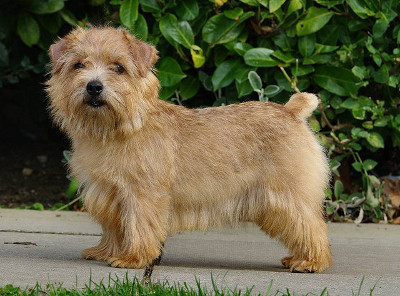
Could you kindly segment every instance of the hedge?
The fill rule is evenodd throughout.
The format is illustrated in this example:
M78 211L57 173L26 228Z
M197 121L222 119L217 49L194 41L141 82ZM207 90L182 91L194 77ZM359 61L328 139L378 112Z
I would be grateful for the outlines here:
M45 0L17 1L6 1L5 8L0 9L0 84L5 87L18 82L33 73L45 73L48 59L46 51L57 35L63 36L72 26L107 23L127 28L139 38L157 46L161 58L156 66L162 87L160 94L161 99L191 107L215 106L259 99L284 103L294 90L318 93L322 103L310 120L310 124L327 150L331 160L331 168L334 175L332 189L327 190L326 211L331 219L357 219L364 221L392 220L397 214L382 191L381 175L399 173L399 167L389 167L388 155L398 155L400 142L399 85L400 39L399 2L394 0L316 0L246 0L236 1L216 0L186 1L162 0L93 0L83 1Z

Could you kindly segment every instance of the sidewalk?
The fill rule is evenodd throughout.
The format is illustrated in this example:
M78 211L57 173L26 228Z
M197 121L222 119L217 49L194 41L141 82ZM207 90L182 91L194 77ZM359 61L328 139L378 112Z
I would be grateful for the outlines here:
M153 282L167 280L171 283L184 281L195 287L195 278L199 279L204 286L211 287L211 274L219 287L245 289L254 286L253 293L264 292L273 279L272 296L278 290L285 292L287 287L292 294L299 295L311 292L319 295L326 286L330 295L352 295L352 290L356 293L364 274L365 278L361 295L369 295L369 290L376 284L373 295L400 296L400 226L367 224L358 226L354 224L329 224L329 232L335 265L322 274L292 274L280 266L280 259L287 254L287 250L278 242L267 237L252 224L245 224L238 229L230 229L214 230L204 234L197 232L176 235L167 240L161 266L155 267L152 278ZM49 282L62 282L64 287L82 287L89 282L89 278L97 282L103 279L108 282L109 274L124 277L127 270L111 268L105 262L87 261L79 258L83 249L96 245L100 238L101 231L99 226L92 222L86 213L68 212L59 212L0 209L0 286L11 284L23 287L35 285L37 281L44 285ZM130 276L137 275L140 279L144 270L128 270ZM29 242L34 244L28 245L12 244L16 242Z

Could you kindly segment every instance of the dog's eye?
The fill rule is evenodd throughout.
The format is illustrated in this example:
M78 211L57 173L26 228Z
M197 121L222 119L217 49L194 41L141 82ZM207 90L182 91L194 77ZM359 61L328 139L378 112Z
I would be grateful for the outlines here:
M84 68L84 65L82 63L78 62L79 63L74 64L74 69L77 69Z
M117 74L122 74L125 70L123 66L117 63L115 63L116 69Z

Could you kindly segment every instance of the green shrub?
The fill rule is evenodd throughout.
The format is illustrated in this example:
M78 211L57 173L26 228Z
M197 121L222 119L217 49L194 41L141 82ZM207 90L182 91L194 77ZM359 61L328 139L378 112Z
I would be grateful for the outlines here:
M44 1L34 0L28 5L13 5L17 13L7 16L12 22L0 17L8 26L0 25L0 59L1 73L12 70L10 40L17 34L27 46L39 47L44 51L38 51L39 63L52 38L68 23L84 25L87 21L123 25L139 38L157 46L161 58L157 65L158 73L162 88L160 95L162 99L192 107L228 104L261 98L283 103L296 90L318 93L321 99L321 106L310 120L310 124L329 153L334 179L333 189L327 191L327 213L332 219L355 218L366 221L393 218L393 212L382 193L382 185L377 176L389 173L399 173L393 168L386 169L387 153L397 154L400 143L399 84L398 65L400 61L400 41L399 2L392 0L373 1L367 0L319 0L315 1L299 0L245 0L237 1L187 0L183 1L163 0L132 0L90 1L85 5L60 0ZM262 84L270 87L261 88L257 79L258 88L250 83L249 72L261 78ZM17 71L17 75L3 76L1 80L10 82L21 74ZM19 45L18 50L25 53L27 49ZM269 96L259 95L261 90L266 92ZM20 0L14 3L27 3ZM32 67L33 71L42 70Z

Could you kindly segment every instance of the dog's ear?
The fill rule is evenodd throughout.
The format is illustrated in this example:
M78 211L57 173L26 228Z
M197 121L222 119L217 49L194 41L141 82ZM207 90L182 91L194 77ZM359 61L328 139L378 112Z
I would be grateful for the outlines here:
M152 69L153 65L157 62L158 58L158 52L155 47L145 42L139 40L134 37L128 32L124 31L126 37L129 43L130 49L133 56L136 67L137 67L138 73L141 77L146 77L148 72Z
M60 63L60 57L65 53L66 49L66 40L62 39L60 39L60 40L50 46L49 53L50 59L51 57L52 72L55 73L59 71L61 69L62 63Z

